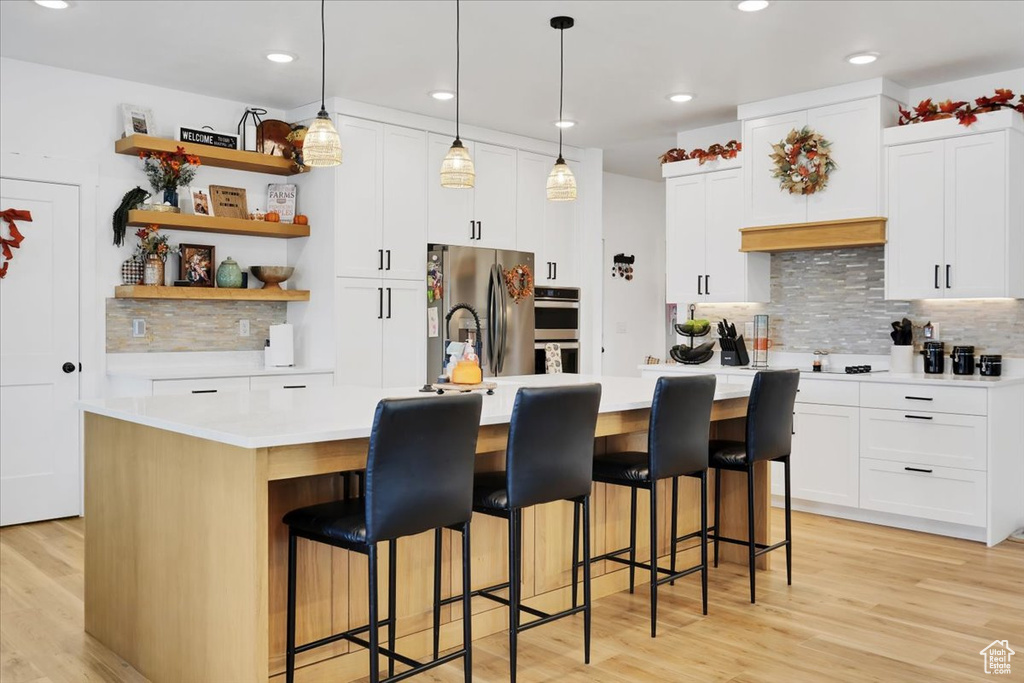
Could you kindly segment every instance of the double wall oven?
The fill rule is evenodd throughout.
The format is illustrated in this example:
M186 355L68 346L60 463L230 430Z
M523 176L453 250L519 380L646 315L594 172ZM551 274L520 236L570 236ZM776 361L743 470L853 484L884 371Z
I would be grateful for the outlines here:
M572 373L579 373L580 363L580 323L579 319L580 305L580 290L575 288L536 287L534 294L535 342L534 346L535 366L535 374L545 374L545 346L552 342L557 343L561 346L563 372Z

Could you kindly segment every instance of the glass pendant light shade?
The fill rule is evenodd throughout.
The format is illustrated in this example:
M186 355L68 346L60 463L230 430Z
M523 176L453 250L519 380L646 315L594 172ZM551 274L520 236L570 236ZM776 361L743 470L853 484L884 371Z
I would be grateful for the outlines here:
M547 194L547 199L551 201L572 201L577 199L577 186L575 177L571 170L562 157L559 157L548 177L546 186Z
M440 173L442 187L453 189L466 189L475 187L475 167L468 150L457 137L443 160Z
M308 129L303 142L303 160L306 165L313 167L329 167L338 165L342 163L342 150L339 135L326 111L321 111Z

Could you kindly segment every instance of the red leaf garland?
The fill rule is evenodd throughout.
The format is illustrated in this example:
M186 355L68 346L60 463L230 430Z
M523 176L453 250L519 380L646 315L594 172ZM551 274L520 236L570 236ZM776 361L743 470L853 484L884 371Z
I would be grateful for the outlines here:
M1017 103L1013 104L1014 92L1009 89L995 89L994 95L990 97L983 96L975 99L973 107L969 102L947 100L935 105L930 98L923 100L914 107L912 112L899 106L900 117L897 125L906 125L955 117L961 125L968 126L977 121L977 114L990 112L1005 108L1011 109L1024 114L1024 95L1021 95Z
M24 237L18 229L14 221L19 220L27 222L32 222L31 214L28 210L8 209L0 212L0 218L8 224L9 230L10 238L0 237L0 256L1 254L4 262L0 266L0 279L4 278L7 274L9 263L13 258L13 249L19 249Z
M717 143L713 144L706 150L699 148L695 149L688 153L682 148L672 148L660 157L661 164L687 160L698 159L700 166L707 161L719 158L728 159L734 159L742 149L742 144L734 139L724 145Z

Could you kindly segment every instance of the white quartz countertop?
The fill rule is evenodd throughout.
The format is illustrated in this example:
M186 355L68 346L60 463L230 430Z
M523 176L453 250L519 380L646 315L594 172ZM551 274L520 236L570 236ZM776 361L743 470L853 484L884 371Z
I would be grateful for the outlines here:
M159 380L263 376L310 374L325 374L333 372L333 369L315 368L297 366L268 368L260 366L243 365L218 367L202 366L191 367L187 366L179 367L171 366L135 367L108 369L107 374L112 377L120 377L147 380Z
M935 375L920 373L894 373L887 371L862 374L850 374L830 372L814 372L798 367L801 372L801 381L812 380L830 380L872 383L932 385L941 384L953 386L984 388L996 386L1002 387L1020 384L1024 384L1024 376L1019 375L994 377L984 377L978 374L963 376L949 374ZM653 371L665 374L713 374L752 378L757 371L747 367L712 365L657 364L637 366L642 371ZM769 367L770 370L788 369L792 368L781 365Z
M83 411L245 448L257 448L358 438L369 436L376 405L382 398L438 395L421 393L416 388L387 390L358 387L309 387L300 391L276 390L179 396L158 396L79 401ZM519 376L499 379L494 395L484 395L481 425L509 423L516 391L521 386L560 386L594 382L602 383L601 413L650 408L656 380L650 379L560 374ZM716 394L716 400L747 397L749 389L736 386L724 386Z

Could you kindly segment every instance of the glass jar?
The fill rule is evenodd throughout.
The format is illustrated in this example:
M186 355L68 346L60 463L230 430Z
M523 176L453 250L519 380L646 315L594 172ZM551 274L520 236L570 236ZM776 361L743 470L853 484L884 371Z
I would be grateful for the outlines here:
M143 276L143 285L152 286L162 286L164 283L164 261L159 255L152 254L147 256L144 267Z

